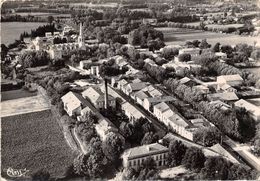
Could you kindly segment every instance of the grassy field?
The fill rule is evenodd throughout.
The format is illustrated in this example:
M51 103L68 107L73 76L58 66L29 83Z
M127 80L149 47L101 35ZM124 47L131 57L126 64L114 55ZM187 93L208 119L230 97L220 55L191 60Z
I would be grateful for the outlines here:
M16 169L23 169L25 168L30 171L28 172L27 176L29 176L35 172L40 169L44 169L49 172L53 176L61 176L64 172L67 166L71 165L75 156L75 155L71 150L64 138L61 130L56 121L53 117L50 111L43 111L39 112L14 116L2 118L2 153L1 157L2 165L2 174L4 174L3 170L9 167Z
M191 41L196 39L198 40L207 39L208 42L213 45L218 42L222 44L229 45L235 45L241 43L246 43L250 45L253 45L255 41L260 41L259 38L256 37L242 36L230 34L225 34L210 32L195 30L184 29L163 27L164 28L155 28L158 30L162 32L163 32L166 45L184 45L186 41Z
M1 92L1 101L11 100L21 98L35 96L37 95L37 92L30 92L23 89L17 89L19 90L14 90Z

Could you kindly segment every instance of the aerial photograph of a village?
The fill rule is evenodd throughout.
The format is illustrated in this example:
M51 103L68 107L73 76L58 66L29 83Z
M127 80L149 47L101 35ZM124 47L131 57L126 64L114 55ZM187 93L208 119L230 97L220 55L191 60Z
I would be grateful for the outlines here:
M260 0L0 0L1 6L0 32L1 52L1 100L0 104L1 134L1 181L69 181L108 180L113 181L138 180L260 180Z

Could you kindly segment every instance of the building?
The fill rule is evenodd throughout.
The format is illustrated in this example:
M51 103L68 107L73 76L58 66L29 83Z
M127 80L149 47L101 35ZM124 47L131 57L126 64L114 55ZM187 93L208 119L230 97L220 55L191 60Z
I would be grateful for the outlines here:
M191 87L195 90L200 92L204 94L208 94L209 92L209 88L203 85L199 85Z
M139 146L140 147L135 147L128 150L123 154L123 166L126 168L133 168L137 170L138 168L142 166L142 165L148 158L152 158L155 162L157 167L163 167L167 166L168 152L169 152L168 148L158 143L152 143L154 144Z
M66 111L69 116L73 116L73 115L77 116L80 115L83 108L82 102L81 101L76 94L70 91L71 92L69 92L62 97L61 98L62 101L64 106L64 110Z
M144 116L139 112L141 111L138 110L132 105L128 102L124 102L123 104L122 102L121 108L124 112L125 114L129 119L132 123L136 121L136 120L141 118L142 117Z
M223 84L218 86L219 90L219 91L228 92L232 92L236 93L237 91L237 90L228 84Z
M155 18L143 18L143 24L148 25L156 26L157 24L157 19Z
M153 97L145 98L143 102L143 105L144 109L149 110L147 111L153 112L153 108L154 106L155 105L162 102L170 102L175 100L175 98L171 96L164 96L162 97Z
M124 92L123 90L124 88L129 82L124 79L120 79L122 80L118 81L117 86L118 89L123 91Z
M227 58L227 54L222 52L216 52L215 55L217 57L223 59Z
M183 48L185 49L180 49L179 51L179 55L184 54L190 54L192 58L193 57L200 55L200 51L202 51L198 48Z
M159 120L163 121L164 117L163 119L163 113L170 109L170 107L164 102L157 104L154 106L153 114L154 112L154 114L157 118Z
M125 94L129 95L128 96L133 93L142 89L146 87L148 83L144 82L140 82L136 83L131 83L127 84L125 90Z
M62 58L63 52L67 50L86 50L85 40L83 30L83 26L81 22L80 24L80 30L77 42L73 43L72 43L54 44L50 46L49 50L50 58L53 59L58 59Z
M86 90L82 92L82 96L85 98L89 99L96 108L101 109L105 109L106 105L105 106L106 102L105 98L106 98L105 94L101 91L99 87L92 86L86 89ZM109 94L107 98L108 104L108 106L114 109L116 108L116 99L110 95Z
M251 117L257 122L259 122L260 120L260 108L253 104L248 102L249 101L243 100L245 99L241 99L233 104L237 107L245 108L248 112L249 112Z
M239 99L235 93L233 92L225 92L221 93L216 93L207 95L208 99L211 101L222 100L220 101L228 102L237 101Z
M135 101L137 101L137 103L143 106L143 103L144 99L149 97L149 94L148 94L142 90L139 91L135 93L134 93L133 97L134 96Z
M218 76L217 78L217 82L219 86L221 86L225 84L227 84L233 87L234 86L240 86L243 82L243 78L238 74L234 74L236 75L226 75Z
M219 100L215 100L217 101L211 101L210 104L214 106L216 108L218 108L225 111L226 110L230 109L231 107L231 106Z

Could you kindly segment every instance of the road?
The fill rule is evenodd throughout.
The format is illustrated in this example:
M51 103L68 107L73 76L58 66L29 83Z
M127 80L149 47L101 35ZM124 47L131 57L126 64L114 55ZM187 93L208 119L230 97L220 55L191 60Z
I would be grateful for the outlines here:
M252 167L259 171L260 171L260 159L250 152L250 148L249 146L244 144L240 144L227 137L227 138L224 142L233 150L241 156L243 160L244 160Z

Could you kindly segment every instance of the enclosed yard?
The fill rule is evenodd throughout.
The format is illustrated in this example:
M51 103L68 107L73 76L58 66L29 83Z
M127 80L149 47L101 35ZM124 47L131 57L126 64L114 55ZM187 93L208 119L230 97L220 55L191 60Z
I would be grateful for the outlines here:
M168 28L162 27L164 28L155 28L158 30L162 32L163 32L166 45L184 45L186 41L198 40L207 39L208 42L213 45L218 42L222 44L229 45L235 45L241 43L246 43L250 45L254 45L254 42L259 41L260 41L260 39L257 37L242 36L230 34L226 34L211 32L197 30L193 30L176 28Z
M57 122L53 117L51 111L45 111L32 113L8 117L2 118L1 125L2 123L2 128L1 132L2 136L2 153L1 158L2 168L2 175L5 175L4 170L10 167L14 169L23 169L25 168L30 171L26 174L29 176L38 170L43 169L49 172L53 176L58 177L63 175L67 167L71 165L75 156L71 149L67 144L65 140L62 132Z

